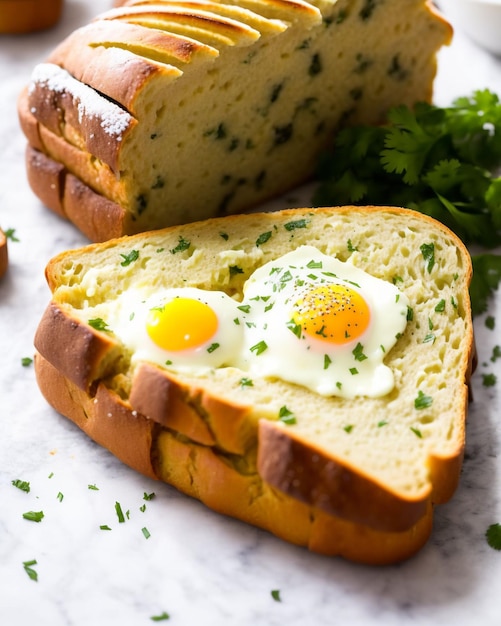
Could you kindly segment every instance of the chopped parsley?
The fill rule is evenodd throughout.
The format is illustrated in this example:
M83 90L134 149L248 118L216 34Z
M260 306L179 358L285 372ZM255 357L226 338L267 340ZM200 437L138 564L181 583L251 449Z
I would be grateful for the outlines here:
M30 521L37 522L37 523L41 522L44 517L44 515L43 511L29 511L25 513L23 513L23 518Z
M122 263L121 261L121 266L125 267L138 260L139 256L139 251L137 250L132 250L127 254L120 254L120 255L123 259Z
M170 619L170 615L166 612L164 610L164 612L158 615L153 616L150 618L152 622L153 621L158 622L168 620Z
M291 411L290 411L285 405L280 408L279 413L279 420L288 425L291 425L296 424L297 421L295 417Z
M108 331L109 329L108 324L101 318L94 318L88 320L88 324L93 328L96 330L101 331Z
M291 320L287 322L286 326L297 338L301 339L302 335L302 328L301 324L297 324L292 318Z
M433 268L435 264L435 247L433 243L426 244L426 243L420 246L421 253L425 262L428 273L431 273Z
M491 359L490 357L491 362L495 362L498 358L501 358L501 346L497 345L494 348L493 347Z
M420 389L417 396L414 401L414 405L415 409L420 410L431 407L433 401L432 397L427 395Z
M354 426L351 424L343 427L343 430L348 434L352 432Z
M241 387L252 387L253 385L253 380L249 378L245 377L242 377L239 382Z
M271 591L271 595L273 599L277 602L281 602L280 591L281 590L275 589Z
M29 357L23 357L21 360L21 364L23 367L27 367L30 366L33 362L33 358Z
M352 375L357 375L359 373L357 368L353 367L355 368L350 368L349 370Z
M125 517L122 510L120 503L118 501L116 502L115 503L115 509L119 523L124 523L125 521Z
M441 299L434 308L435 312L441 313L445 311L445 307L446 303L445 299Z
M146 539L149 539L151 535L147 528L145 527L144 527L141 529L143 534Z
M323 369L326 370L331 365L332 361L332 360L327 353L324 356L324 360Z
M355 359L355 360L360 361L360 362L365 360L368 358L363 352L363 346L359 341L356 346L353 350L352 353Z
M111 528L107 525L100 525L100 527L98 527L102 530L109 531L111 531Z
M185 239L181 236L179 236L177 245L169 251L173 254L174 254L185 251L189 249L191 245L191 242Z
M495 318L491 316L488 316L485 320L485 325L488 329L493 330L494 330L495 326Z
M483 374L482 377L482 382L483 386L488 387L495 386L497 381L497 378L495 374L491 373L489 374Z
M259 235L257 239L256 240L255 245L258 247L262 245L268 241L272 236L272 231L268 231Z
M96 491L100 489L94 484L89 484L88 487L89 490L94 490Z
M250 348L250 351L253 352L257 355L259 355L266 351L268 347L265 341L263 340L262 340Z
M420 430L414 427L410 427L410 429L418 438L422 438L423 436Z
M11 228L4 230L4 234L7 239L13 242L18 242L20 241L15 234L15 229Z
M25 571L31 580L38 581L38 574L34 568L33 570L33 566L37 565L37 560L33 559L33 560L23 562L23 566Z
M207 352L210 353L214 352L216 350L220 347L220 344L216 342L214 343L213 343L207 348Z
M28 481L24 481L19 479L14 479L16 480L12 480L12 485L25 492L28 493L30 492L30 484Z
M143 496L143 500L148 501L150 501L155 498L156 495L155 492L152 492L148 494L147 492L144 492Z
M61 502L63 501L64 497L65 496L61 493L63 492L58 492L57 497L57 499Z
M285 223L284 227L288 232L293 231L297 229L307 228L309 221L305 218Z
M501 524L495 523L489 526L485 534L487 542L489 546L496 550L501 550Z

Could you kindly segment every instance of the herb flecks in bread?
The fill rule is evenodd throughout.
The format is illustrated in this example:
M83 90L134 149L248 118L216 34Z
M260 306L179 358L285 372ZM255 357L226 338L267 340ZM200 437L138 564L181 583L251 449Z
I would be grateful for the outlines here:
M127 2L73 33L35 70L29 87L19 101L19 115L29 144L28 177L33 189L49 207L72 220L93 241L244 210L296 186L313 175L321 151L325 149L340 126L356 123L379 124L392 106L431 100L437 50L450 39L451 29L425 0L390 0L369 4L360 0L341 0L337 2L268 1L210 2L194 0L183 2ZM110 134L109 118L124 122L120 134Z
M319 551L371 562L386 562L403 558L418 549L429 534L432 505L447 501L457 486L464 444L464 425L473 355L473 336L468 288L471 275L470 257L461 243L448 229L426 217L404 209L346 207L339 209L307 209L215 219L113 241L62 254L48 263L47 278L54 296L36 334L37 374L41 388L50 403L128 464L172 484L215 509L271 530L280 536ZM200 374L174 373L157 364L133 361L131 352L107 329L96 329L83 320L102 318L107 305L129 289L151 285L152 291L168 287L192 287L221 291L238 300L248 277L259 267L304 244L313 245L323 253L341 259L385 281L394 282L409 301L406 329L384 359L396 377L394 389L382 398L323 397L299 385L249 375L236 367L217 368ZM335 534L341 528L352 538L343 546L319 531L319 520ZM104 421L97 394L107 398L107 412L114 416L113 397L123 418ZM374 532L383 543L377 558L367 545ZM141 432L141 446L133 451L128 429ZM354 545L362 535L363 549Z

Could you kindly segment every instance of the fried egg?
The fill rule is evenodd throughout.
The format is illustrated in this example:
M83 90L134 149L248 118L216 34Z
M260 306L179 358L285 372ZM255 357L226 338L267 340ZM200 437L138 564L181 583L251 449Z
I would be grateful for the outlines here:
M241 349L243 334L237 318L237 303L222 291L208 291L195 288L173 288L163 290L147 296L142 290L129 289L121 295L106 315L106 322L108 326L132 352L132 362L147 360L163 366L168 366L181 370L197 370L221 367L235 360L236 356Z
M391 369L382 362L406 327L409 301L393 284L370 275L353 265L325 255L312 246L302 246L278 259L265 264L254 272L244 287L244 310L242 321L245 330L242 350L239 354L238 366L253 375L277 378L306 387L319 394L327 396L335 395L350 398L361 395L375 397L387 394L394 387L394 377Z

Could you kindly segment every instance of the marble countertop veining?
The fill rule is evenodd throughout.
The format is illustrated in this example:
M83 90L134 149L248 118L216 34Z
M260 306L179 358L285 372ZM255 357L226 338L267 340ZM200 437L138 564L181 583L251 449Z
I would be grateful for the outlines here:
M490 524L501 521L501 452L500 400L501 372L499 362L490 362L493 346L500 344L499 329L488 330L484 316L475 319L480 365L473 379L474 400L469 413L465 466L454 500L436 510L433 538L415 558L397 566L373 568L311 554L237 521L222 517L165 485L144 478L123 465L47 406L37 389L32 366L21 366L22 359L33 355L33 334L50 295L44 279L44 265L54 253L88 243L74 228L45 209L28 188L24 168L25 141L17 123L16 100L33 68L66 34L112 4L110 0L67 0L61 22L53 30L28 36L0 38L0 226L14 229L18 241L9 241L10 268L0 283L0 616L1 626L134 626L149 623L166 612L172 625L305 626L437 625L442 624L492 626L501 624L501 553L488 546L484 533ZM453 98L487 86L501 94L501 61L490 56L457 31L453 44L440 53L434 101L448 105ZM40 524L22 519L26 511L44 511ZM482 373L496 373L498 386L483 387ZM501 294L492 300L488 314L499 319ZM30 481L29 494L11 484L16 479ZM23 564L33 561L38 580L31 580ZM292 206L300 200L300 192L283 199L283 206ZM116 502L130 517L118 524ZM280 590L280 603L272 599L271 590ZM144 501L144 495L155 492L155 499Z

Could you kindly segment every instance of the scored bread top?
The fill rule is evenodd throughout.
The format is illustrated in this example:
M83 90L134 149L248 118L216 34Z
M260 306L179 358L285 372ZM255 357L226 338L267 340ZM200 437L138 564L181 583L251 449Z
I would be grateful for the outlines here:
M425 216L404 209L343 207L331 209L304 209L222 218L114 240L56 256L47 266L47 279L54 296L37 332L36 346L44 358L89 394L100 378L140 413L198 443L213 446L234 463L256 463L263 478L281 490L326 511L360 522L374 503L371 525L387 528L406 528L420 518L429 502L438 503L450 498L457 484L464 445L464 427L473 354L473 332L468 288L472 273L469 255L461 242L447 228ZM384 360L395 375L395 388L384 397L347 399L320 396L302 387L278 380L253 378L253 386L240 384L245 373L235 368L219 368L200 375L179 374L148 363L131 365L129 350L112 333L95 330L87 322L94 318L106 319L109 304L128 289L189 286L223 291L237 300L242 297L243 284L255 269L303 244L312 245L383 280L395 282L408 297L413 312L405 331ZM182 415L168 415L166 396L173 391L191 408ZM358 501L346 503L339 496L340 482L357 484ZM283 405L295 415L296 423L288 426L278 419ZM271 463L273 447L281 451L282 463ZM425 252L433 249L433 264ZM86 338L75 345L78 335Z

